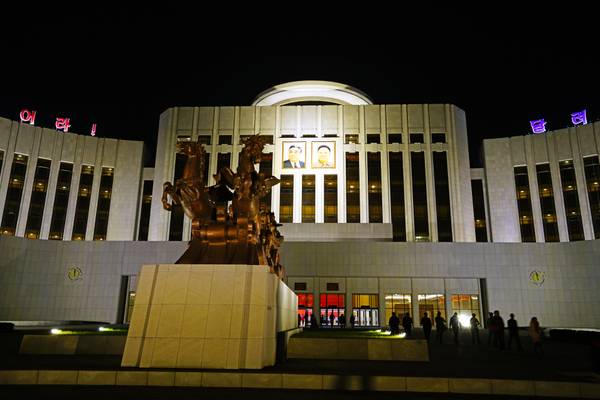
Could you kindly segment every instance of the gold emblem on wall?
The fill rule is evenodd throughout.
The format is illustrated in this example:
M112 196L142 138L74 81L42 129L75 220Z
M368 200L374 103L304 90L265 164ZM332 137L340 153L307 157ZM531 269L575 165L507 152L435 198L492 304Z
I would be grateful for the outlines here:
M529 277L529 281L533 284L539 286L540 286L544 283L545 279L545 273L541 271L535 270L530 273Z
M70 267L67 273L68 280L74 281L81 280L82 278L83 273L81 269L78 267Z

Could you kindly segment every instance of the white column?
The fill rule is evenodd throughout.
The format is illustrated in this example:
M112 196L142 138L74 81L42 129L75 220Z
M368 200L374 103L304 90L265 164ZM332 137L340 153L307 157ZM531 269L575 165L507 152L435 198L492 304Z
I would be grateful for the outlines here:
M536 242L545 242L545 237L541 209L541 205L539 195L539 190L537 182L537 177L536 164L533 149L532 136L525 136L524 138L525 154L528 177L530 192L530 197L532 209L532 214L536 239Z
M437 216L435 186L435 182L433 168L433 160L431 148L431 136L429 120L429 110L427 105L423 105L424 131L424 150L425 170L427 197L429 232L430 241L434 242L438 242Z
M407 104L402 104L402 137L403 169L404 183L405 205L405 215L406 239L409 243L415 240L414 222L414 214L412 182L411 153L409 147L410 136L408 126L408 115Z

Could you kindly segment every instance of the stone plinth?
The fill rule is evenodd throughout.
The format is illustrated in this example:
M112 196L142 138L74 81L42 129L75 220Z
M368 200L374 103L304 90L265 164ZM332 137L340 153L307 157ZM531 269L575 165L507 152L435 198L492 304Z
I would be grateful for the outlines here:
M275 364L276 332L296 328L297 296L265 266L233 265L162 265L144 265L141 270L132 317L121 366L149 368L178 368L257 369Z

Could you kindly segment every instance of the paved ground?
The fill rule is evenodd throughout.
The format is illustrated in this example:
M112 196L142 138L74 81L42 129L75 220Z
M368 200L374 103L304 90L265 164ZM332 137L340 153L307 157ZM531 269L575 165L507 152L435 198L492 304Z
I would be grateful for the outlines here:
M469 334L462 335L458 346L454 344L450 334L446 333L445 344L438 344L432 339L430 343L430 363L382 361L289 360L272 367L264 368L265 372L275 371L282 372L363 375L434 376L447 377L514 379L600 382L600 374L593 373L591 346L557 342L550 340L544 341L544 355L534 354L529 339L525 336L521 337L524 350L520 352L515 349L502 351L487 344L487 337L482 330L480 345L472 345ZM0 369L120 369L121 356L48 356L38 355L18 356L17 351L21 333L2 333L0 337ZM418 329L415 333L415 338L422 338L422 332Z

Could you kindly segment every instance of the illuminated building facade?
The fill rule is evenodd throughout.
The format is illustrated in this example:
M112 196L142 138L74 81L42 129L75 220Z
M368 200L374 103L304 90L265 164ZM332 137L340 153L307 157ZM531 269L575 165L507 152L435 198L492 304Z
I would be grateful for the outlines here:
M207 149L205 174L211 178L222 166L236 167L243 138L257 133L269 139L259 169L282 180L264 201L275 213L285 237L282 253L289 286L299 294L300 324L314 314L324 326L337 325L339 315L354 315L358 326L386 325L391 312L417 314L441 312L446 317L457 311L463 319L475 312L481 321L487 311L514 312L523 325L534 315L546 326L599 327L600 285L598 263L600 256L600 123L592 123L541 134L483 140L483 168L470 168L465 112L450 104L374 104L366 94L345 85L318 81L302 81L276 86L260 94L251 106L170 108L160 115L156 160L153 168L143 168L143 142L74 135L0 119L0 209L2 213L0 244L2 285L0 320L75 320L126 321L135 294L136 276L142 263L171 263L182 253L191 234L191 223L177 207L170 213L161 208L162 184L180 177L184 160L174 152L177 141L201 141Z

